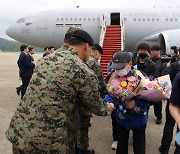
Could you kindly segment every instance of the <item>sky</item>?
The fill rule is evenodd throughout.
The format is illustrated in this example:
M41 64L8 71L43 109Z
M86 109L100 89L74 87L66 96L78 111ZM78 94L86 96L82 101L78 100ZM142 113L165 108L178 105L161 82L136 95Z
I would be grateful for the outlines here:
M116 7L123 8L151 8L154 6L176 6L179 0L0 0L0 38L3 38L10 39L5 33L6 29L11 25L15 23L19 18L38 12L63 8L74 8L78 5L81 8L97 8L101 9L110 8L118 8Z

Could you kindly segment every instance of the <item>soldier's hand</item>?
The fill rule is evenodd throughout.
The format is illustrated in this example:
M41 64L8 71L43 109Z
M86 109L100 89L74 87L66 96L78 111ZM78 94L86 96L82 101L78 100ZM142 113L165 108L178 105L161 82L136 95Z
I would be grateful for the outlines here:
M114 109L114 104L112 103L107 103L108 109L109 107L111 114Z
M134 100L132 100L126 104L125 107L127 109L133 109L135 107L135 103Z

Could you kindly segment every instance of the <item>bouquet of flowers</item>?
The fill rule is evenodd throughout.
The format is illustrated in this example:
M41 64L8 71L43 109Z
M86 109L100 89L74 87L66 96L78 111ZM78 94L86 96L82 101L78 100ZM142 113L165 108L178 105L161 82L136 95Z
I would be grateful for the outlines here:
M138 71L138 73L141 77L142 78L141 83L142 86L139 92L138 99L142 99L150 101L156 102L169 99L170 98L171 90L171 83L169 75L167 75L157 78L149 77L151 78L147 78L143 77Z
M145 78L143 74L140 71L136 70L132 70L125 76L118 77L115 73L112 74L108 83L107 88L108 92L112 98L117 98L122 100L123 101L129 100L133 97L136 97L136 95L138 99L142 99L150 101L160 101L169 99L171 91L171 84L170 80L169 75L163 76L158 78L154 78L150 77L151 78Z
M140 114L144 115L145 113L141 108L136 106L135 108L131 109L126 109L125 105L134 97L138 94L137 93L141 87L141 78L140 76L136 74L136 70L133 70L128 72L128 74L124 76L119 76L115 74L115 72L112 74L109 80L107 87L108 92L111 97L115 99L118 107L117 110L117 114L120 119L131 119L133 115L134 112L136 112L139 114Z
M126 76L117 76L114 72L111 76L107 86L108 92L113 98L119 98L123 101L127 100L125 99L130 99L135 96L136 96L137 91L140 89L141 77L138 75L137 75L135 70L131 70Z

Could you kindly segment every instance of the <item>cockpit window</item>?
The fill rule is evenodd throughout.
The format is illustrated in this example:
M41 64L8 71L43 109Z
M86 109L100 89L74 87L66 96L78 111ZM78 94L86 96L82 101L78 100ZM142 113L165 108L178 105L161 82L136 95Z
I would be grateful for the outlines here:
M18 20L17 23L24 23L26 21L24 20L26 19L22 18Z

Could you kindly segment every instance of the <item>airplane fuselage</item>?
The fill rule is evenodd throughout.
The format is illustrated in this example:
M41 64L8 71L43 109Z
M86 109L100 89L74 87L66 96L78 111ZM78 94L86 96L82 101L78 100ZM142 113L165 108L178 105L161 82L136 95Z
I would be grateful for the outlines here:
M158 39L160 33L165 31L172 30L180 29L180 9L162 9L158 8L148 9L119 9L103 10L83 9L77 8L75 9L63 10L49 11L38 13L20 19L13 25L7 30L7 34L11 37L19 41L38 47L55 46L53 47L58 48L62 45L65 33L70 26L76 26L80 27L90 33L93 38L94 38L95 42L99 42L99 38L104 16L106 19L107 25L112 25L112 13L119 13L120 17L119 21L119 25L124 26L125 50L135 50L138 44L142 42L148 42L152 44L157 43Z

